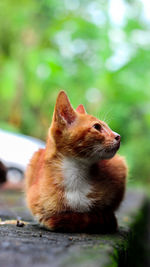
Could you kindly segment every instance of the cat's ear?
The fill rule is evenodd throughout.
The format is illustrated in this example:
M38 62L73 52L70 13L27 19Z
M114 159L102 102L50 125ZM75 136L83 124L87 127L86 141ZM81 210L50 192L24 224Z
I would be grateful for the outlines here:
M81 103L76 109L77 112L81 114L87 114L85 109L83 105Z
M58 95L56 102L53 118L53 121L59 124L64 125L68 124L68 125L72 124L75 120L77 116L77 113L76 113L71 105L69 100L65 92L64 91L60 91L60 93Z

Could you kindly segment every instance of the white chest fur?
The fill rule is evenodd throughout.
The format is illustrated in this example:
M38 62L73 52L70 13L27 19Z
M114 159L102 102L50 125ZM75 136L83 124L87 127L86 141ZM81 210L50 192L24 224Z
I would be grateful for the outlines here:
M63 174L64 178L65 196L67 203L73 211L74 210L80 212L84 212L89 210L92 204L92 199L88 198L88 194L92 192L92 187L88 181L88 169L85 164L82 163L78 161L68 158L64 158L63 163Z

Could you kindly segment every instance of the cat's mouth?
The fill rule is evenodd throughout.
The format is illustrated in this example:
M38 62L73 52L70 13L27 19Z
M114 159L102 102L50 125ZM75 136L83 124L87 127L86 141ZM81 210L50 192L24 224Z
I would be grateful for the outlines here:
M111 148L106 148L103 150L102 157L104 159L109 159L113 157L116 153L120 147L120 142L118 143L117 144L110 147Z

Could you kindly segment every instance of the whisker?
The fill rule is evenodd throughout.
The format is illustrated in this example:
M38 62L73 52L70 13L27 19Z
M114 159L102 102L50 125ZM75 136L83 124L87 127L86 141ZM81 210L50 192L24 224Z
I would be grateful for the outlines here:
M112 111L113 109L112 108L108 110L101 116L101 118L104 122L109 123L112 119Z

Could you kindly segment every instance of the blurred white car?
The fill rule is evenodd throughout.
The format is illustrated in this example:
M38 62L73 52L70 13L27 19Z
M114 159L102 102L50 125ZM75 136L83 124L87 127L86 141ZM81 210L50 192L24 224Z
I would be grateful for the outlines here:
M34 152L38 150L40 148L45 148L45 143L42 141L38 139L20 134L13 133L0 129L0 161L2 161L7 168L8 170L7 174L7 178L9 181L17 183L18 182L23 178L25 170Z

